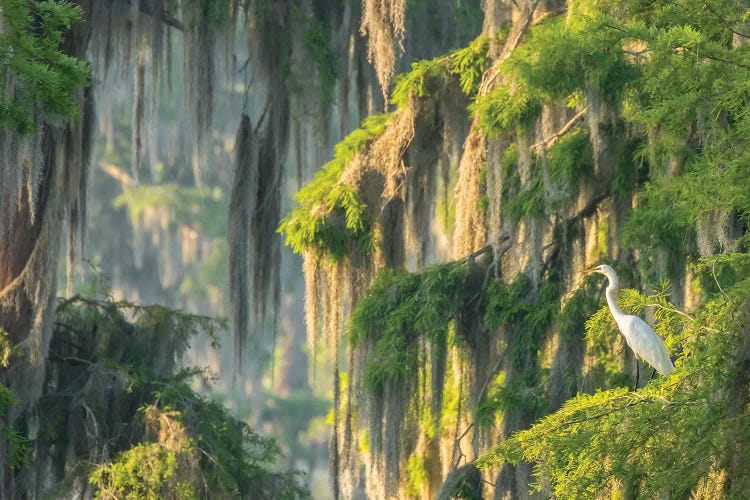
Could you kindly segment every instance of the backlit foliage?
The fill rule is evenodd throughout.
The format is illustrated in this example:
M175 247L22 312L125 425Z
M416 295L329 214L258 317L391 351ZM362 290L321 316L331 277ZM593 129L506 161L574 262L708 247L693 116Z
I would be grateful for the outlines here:
M369 359L365 368L364 381L370 390L382 390L385 382L403 383L417 374L412 371L417 369L417 356L421 341L445 347L450 323L457 315L463 302L469 298L463 284L469 272L467 263L454 263L427 268L421 273L386 271L379 276L352 314L349 339L354 347L367 340L374 342L374 355Z
M535 462L535 488L562 498L590 497L605 491L623 490L626 496L653 497L668 494L679 497L688 496L719 476L716 472L747 463L742 456L750 425L747 407L739 406L734 381L745 378L746 348L741 347L745 342L749 295L746 254L731 254L722 259L722 268L734 270L735 278L725 282L725 293L717 292L699 309L688 315L675 308L662 294L646 297L631 290L620 296L623 310L637 312L644 308L654 308L656 331L664 338L670 352L678 354L675 374L668 379L659 378L637 392L619 388L578 396L567 402L561 410L541 420L529 429L516 434L479 460L485 466L502 460ZM588 335L599 336L613 327L608 311L604 309L587 323ZM737 476L734 483L718 484L729 497L741 497L747 485L745 474ZM702 261L701 268L717 265L715 261Z
M506 13L516 24L496 39L489 33L487 55L468 48L436 59L414 63L411 72L396 78L391 103L420 115L443 88L436 84L441 75L457 74L473 123L459 163L453 257L462 258L488 246L492 254L480 285L464 276L467 296L452 287L431 290L424 280L439 268L447 281L464 261L404 273L402 260L380 273L365 294L359 289L354 300L349 339L363 358L351 357L370 399L362 398L359 409L366 408L368 452L384 461L365 463L368 485L386 482L385 495L398 491L424 497L437 492L429 489L436 473L445 481L466 462L492 448L482 459L485 483L495 484L495 496L515 496L529 484L513 483L534 467L536 486L543 494L564 498L689 496L717 492L738 497L746 484L747 395L742 382L747 377L744 321L747 315L746 234L749 218L747 148L748 14L737 2L604 2L568 1L564 11L547 11L541 2L517 3ZM669 379L659 378L632 392L633 358L605 307L601 309L600 281L580 277L580 270L603 261L614 263L626 288L618 297L624 311L644 316L664 339L678 369ZM435 400L435 383L444 387L441 412L454 420L435 431L435 408L402 402ZM398 432L414 439L398 445L386 442L395 418ZM362 197L363 212L382 213L380 201ZM488 1L487 16L503 8ZM447 341L446 359L434 354ZM444 131L433 143L434 147L452 134ZM402 177L405 191L417 180Z
M142 306L130 303L74 297L61 303L58 308L57 325L49 356L52 363L66 369L55 368L48 376L49 389L40 398L40 409L46 416L39 441L31 441L35 453L45 455L49 461L78 459L62 482L60 493L86 473L97 498L203 498L207 495L222 498L259 498L272 492L280 498L302 498L308 495L298 472L280 472L276 463L280 453L274 441L257 434L244 423L233 418L223 406L196 393L190 386L192 379L206 376L200 369L179 369L177 363L192 337L201 332L216 339L217 330L226 326L224 322L158 306Z
M299 253L311 248L323 250L333 258L341 258L349 241L356 242L360 250L369 251L372 245L371 222L368 218L364 206L357 196L356 187L351 185L341 178L348 164L374 140L383 134L388 124L392 119L392 115L385 114L372 116L365 120L360 128L352 133L336 147L334 159L325 165L312 182L299 191L295 197L300 206L282 220L279 231L286 235L286 243Z

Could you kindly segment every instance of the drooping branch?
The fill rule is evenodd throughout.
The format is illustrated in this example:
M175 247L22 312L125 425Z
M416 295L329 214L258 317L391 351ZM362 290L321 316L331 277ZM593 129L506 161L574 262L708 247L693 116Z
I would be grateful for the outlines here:
M517 24L518 28L514 28L514 32L508 42L503 48L502 55L493 63L492 67L485 76L479 90L479 94L483 95L489 92L492 88L494 82L501 73L500 68L505 61L521 43L523 36L528 30L532 23L536 9L541 0L534 0L529 6L529 10L523 21L519 24Z

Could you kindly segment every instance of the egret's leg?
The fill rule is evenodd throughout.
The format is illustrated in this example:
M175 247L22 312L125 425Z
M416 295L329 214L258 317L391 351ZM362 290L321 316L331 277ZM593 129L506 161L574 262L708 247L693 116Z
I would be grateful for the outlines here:
M635 361L636 363L636 376L634 388L633 390L636 391L638 387L639 377L639 363L637 357Z

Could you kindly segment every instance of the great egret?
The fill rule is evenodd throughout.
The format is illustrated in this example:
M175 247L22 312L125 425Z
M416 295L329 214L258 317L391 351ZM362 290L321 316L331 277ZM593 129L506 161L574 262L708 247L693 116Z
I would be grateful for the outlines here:
M606 289L606 298L610 311L629 346L637 356L643 359L660 373L665 376L669 376L674 369L671 359L662 340L646 322L636 315L625 315L616 303L615 294L618 287L618 278L614 270L609 265L601 265L585 272L590 273L599 273L605 275L608 279L608 285ZM636 387L638 382L638 374L636 380Z

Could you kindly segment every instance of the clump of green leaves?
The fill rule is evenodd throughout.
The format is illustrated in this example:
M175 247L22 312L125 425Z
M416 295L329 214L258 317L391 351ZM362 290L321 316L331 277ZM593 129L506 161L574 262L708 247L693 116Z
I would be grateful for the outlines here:
M463 284L469 271L467 262L434 265L419 273L391 270L382 271L366 295L361 299L352 313L349 337L352 344L356 346L366 340L374 342L374 353L368 361L365 370L365 381L371 390L382 390L386 381L399 383L415 375L417 350L420 340L435 344L445 345L450 323L467 297L467 291Z
M665 493L678 497L688 496L707 481L717 480L718 473L737 457L741 445L750 435L750 414L746 407L736 407L736 396L745 389L734 386L745 377L743 351L738 349L750 311L750 283L744 264L747 260L745 254L732 254L725 260L740 267L735 267L736 277L723 293L718 292L693 314L687 315L669 303L664 292L648 297L629 290L621 295L620 302L624 310L636 313L646 307L655 308L655 330L663 336L670 352L678 354L675 371L668 379L660 378L634 393L623 387L575 397L567 402L561 410L542 419L529 429L517 433L482 457L479 462L483 466L504 462L535 462L536 490L547 491L560 498L592 497L607 491L616 491L638 497L656 497ZM586 325L591 335L598 335L612 326L604 308ZM738 495L746 486L744 478L720 486L729 497Z
M189 385L194 378L206 376L203 370L192 368L178 369L177 361L195 335L202 332L215 340L218 329L226 328L225 321L191 314L157 305L147 306L109 300L102 301L75 296L60 303L49 357L51 363L61 364L65 369L51 371L49 384L56 392L40 398L40 411L46 415L40 434L44 439L35 444L37 453L59 454L72 475L86 474L100 498L203 498L208 495L223 498L257 498L272 494L279 498L306 498L308 494L300 473L280 471L277 464L280 452L274 441L257 434L244 423L232 417L223 406L194 392ZM73 468L69 450L76 450L73 458L80 463ZM107 454L98 448L107 443ZM114 460L106 463L101 459L113 456ZM61 485L75 483L68 477Z
M217 495L227 498L253 498L273 492L274 498L291 499L304 498L308 496L300 474L293 472L279 472L275 470L280 451L274 440L258 435L244 423L231 417L224 407L193 392L184 380L177 380L155 393L155 403L141 408L149 442L136 445L120 454L114 462L98 465L88 478L98 489L97 498L111 499L125 497L148 498L200 498Z
M181 469L189 467L189 464L182 464L187 459L180 454L165 448L156 443L149 443L135 446L119 456L116 462L98 467L90 476L90 481L99 489L95 498L106 499L114 499L126 494L129 498L168 498L171 494L176 498L195 499L199 498L198 485L194 484L196 477L181 473Z
M372 115L364 120L361 127L353 132L336 146L334 158L317 173L313 181L298 192L294 197L300 206L296 208L282 220L278 231L285 235L286 243L297 253L303 253L306 249L314 248L334 259L340 259L350 247L350 242L355 242L356 248L366 253L370 251L373 244L372 221L366 210L366 205L359 199L356 187L345 182L341 178L348 164L372 142L383 134L392 119L393 114Z
M429 97L434 90L435 83L442 84L451 77L458 76L460 88L469 97L476 93L482 76L489 65L488 49L489 45L489 38L485 36L480 36L464 48L430 60L420 60L412 63L411 71L397 76L391 98L391 103L400 108L409 105L412 98L422 98Z
M599 29L596 19L575 13L570 17L558 16L532 28L527 39L509 58L506 64L508 69L520 78L546 101L558 99L569 99L572 94L585 90L588 85L595 85L602 90L606 99L614 103L626 88L639 74L638 68L628 61L621 46L610 32Z
M4 89L10 82L13 93L0 96L0 125L28 133L33 127L36 107L41 104L45 113L52 118L65 119L75 118L79 112L76 96L77 88L88 83L90 72L89 65L84 61L65 54L60 49L64 34L73 24L81 21L81 8L67 1L57 2L46 1L4 0L0 14L0 84Z
M546 405L538 380L540 374L538 370L527 371L526 356L533 352L535 357L546 331L559 312L559 296L556 286L552 283L545 284L540 290L534 292L530 279L524 274L518 274L511 284L498 279L490 281L483 296L484 304L484 324L492 331L504 325L507 331L506 371L501 371L492 381L488 388L486 396L477 406L476 419L478 425L492 425L497 414L510 409L527 409L539 414L543 412ZM523 373L509 384L506 378L507 370Z
M510 132L520 128L526 128L531 126L541 113L542 101L530 91L528 87L522 81L514 85L500 85L489 93L479 96L469 109L479 117L479 123L486 135L491 136L498 135L504 132Z
M641 201L638 207L632 211L623 231L623 240L626 244L638 247L651 247L660 246L664 248L675 250L683 250L694 234L694 227L692 227L690 210L684 204L679 201L679 196L671 188L659 183L649 183L641 193Z
M578 181L592 175L594 170L593 155L588 131L582 128L578 128L564 136L547 151L547 157L551 180L557 186L563 186L572 192L578 188Z
M617 38L610 32L605 36L593 19L575 12L570 16L557 16L531 28L523 43L510 55L500 68L504 77L504 83L496 86L493 90L479 97L470 110L479 117L479 123L486 135L492 136L527 128L533 125L540 114L542 106L555 101L564 100L572 107L582 92L592 85L601 90L605 99L610 102L616 102L640 73L637 67L627 60Z

